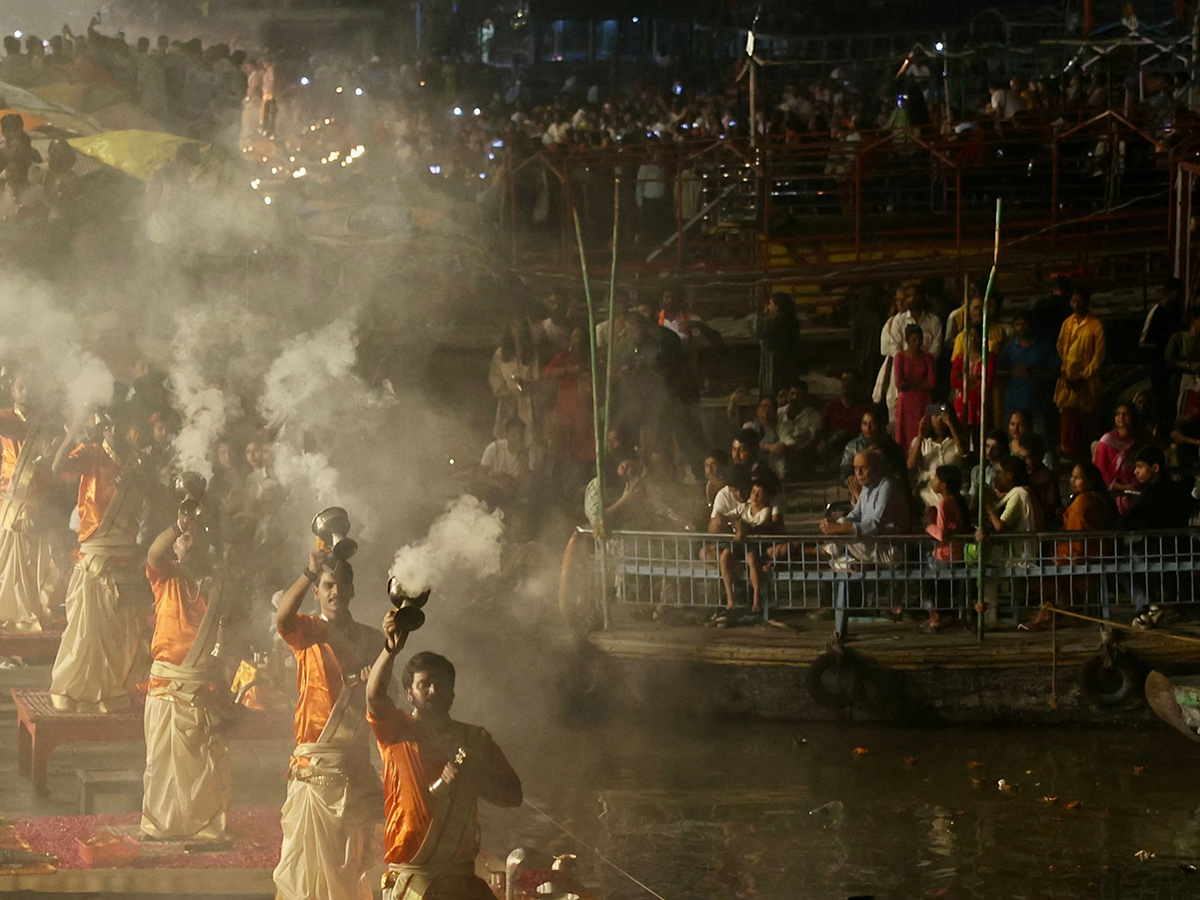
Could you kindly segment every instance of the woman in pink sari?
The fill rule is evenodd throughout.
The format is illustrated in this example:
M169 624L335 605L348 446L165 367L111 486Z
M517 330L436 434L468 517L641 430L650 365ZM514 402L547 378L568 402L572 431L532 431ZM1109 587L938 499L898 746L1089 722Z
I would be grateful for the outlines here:
M905 348L894 357L894 378L897 389L896 415L894 427L895 440L906 455L913 441L920 434L920 423L930 403L932 391L935 384L936 362L933 356L922 348L923 332L919 324L911 323L905 328Z
M1119 512L1123 514L1132 504L1135 498L1128 493L1137 490L1139 486L1134 473L1134 450L1137 444L1135 429L1135 413L1131 405L1123 403L1117 406L1114 416L1114 428L1101 437L1095 448L1093 462L1099 470L1109 491L1113 496Z

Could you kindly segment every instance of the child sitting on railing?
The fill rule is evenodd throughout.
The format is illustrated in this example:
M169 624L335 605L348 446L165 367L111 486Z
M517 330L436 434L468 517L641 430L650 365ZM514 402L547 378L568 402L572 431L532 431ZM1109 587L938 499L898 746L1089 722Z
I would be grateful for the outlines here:
M962 542L951 540L954 536L968 533L970 518L966 499L962 496L963 478L962 469L954 465L937 466L929 486L938 497L937 505L926 510L926 532L936 540L937 544L932 553L933 565L946 565L963 560L964 546ZM922 602L929 611L929 620L922 626L934 631L942 625L936 603L939 598L935 597ZM941 582L935 582L935 589L941 586Z
M738 563L734 556L743 552L752 588L752 613L761 611L761 585L763 548L756 542L747 540L756 534L779 534L783 528L782 517L773 512L775 498L779 488L777 480L767 470L752 480L746 467L738 465L730 468L727 478L727 488L718 495L708 529L711 534L733 534L733 546L721 549L719 556L719 566L726 594L726 610L733 610L736 604L733 583L733 569Z

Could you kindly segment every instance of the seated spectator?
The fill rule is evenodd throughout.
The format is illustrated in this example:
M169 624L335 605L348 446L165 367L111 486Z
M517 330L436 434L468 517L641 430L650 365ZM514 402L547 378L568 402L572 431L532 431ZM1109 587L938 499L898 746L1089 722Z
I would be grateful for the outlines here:
M783 451L784 469L789 473L794 469L802 470L814 462L817 446L822 434L822 415L812 406L807 383L799 381L788 391L787 413L779 418L778 429Z
M761 611L761 560L765 549L753 543L747 544L747 538L757 534L777 534L783 530L782 517L773 505L779 484L769 472L753 480L745 466L732 466L729 471L727 487L720 493L714 504L708 528L709 534L733 534L734 547L721 549L719 565L726 593L727 609L734 609L733 569L735 553L744 552L753 593L751 612Z
M939 501L939 495L933 487L936 470L944 466L962 466L967 448L957 426L953 413L945 404L941 404L939 414L922 416L919 423L919 434L912 439L907 458L907 469L915 475L917 492L925 508L935 507Z
M845 535L867 536L908 533L910 526L909 503L904 489L893 475L886 474L886 460L877 448L857 453L854 459L854 479L858 486L854 506L847 515L835 521L823 520L820 525L822 533L830 536Z
M719 491L726 486L726 472L730 464L729 454L721 448L714 448L706 457L704 462L706 506L710 509Z
M755 411L755 419L743 424L743 431L754 431L758 436L760 452L767 455L773 466L778 459L781 466L784 449L779 433L775 399L768 397L763 397L759 402Z
M1044 519L1043 524L1046 529L1055 530L1061 522L1063 510L1059 480L1044 464L1045 442L1038 434L1027 434L1018 442L1016 451L1013 455L1021 459L1026 463L1029 488L1041 507Z
M999 372L1008 376L1004 405L1005 416L1009 418L1019 410L1026 410L1033 416L1033 425L1044 434L1053 408L1052 393L1060 364L1054 344L1041 336L1035 327L1033 312L1021 311L1015 316L1015 338L1005 344L999 355Z
M1123 514L1133 505L1139 486L1134 474L1135 462L1134 458L1137 439L1135 428L1135 414L1131 405L1124 403L1118 405L1114 414L1114 428L1103 435L1094 447L1093 462L1101 473L1115 501L1119 513Z
M529 486L531 474L538 468L540 454L536 448L530 448L525 439L525 424L520 418L512 417L505 423L504 436L489 443L485 449L480 462L480 477L492 487L493 491L505 499L513 499L525 493Z
M962 495L963 478L962 469L957 465L943 465L936 468L931 481L931 486L938 499L936 504L926 510L926 532L938 542L931 556L940 565L963 560L964 548L963 542L951 540L958 535L969 534L970 517L966 500ZM932 601L928 607L929 618L924 627L934 631L941 626L940 614Z
M828 448L840 448L854 436L859 429L864 410L858 399L856 380L852 372L844 372L841 377L841 395L827 401L821 410L821 438L818 445L818 452L822 457L828 453ZM780 417L786 415L781 408Z
M584 497L584 510L588 523L594 528L599 525L601 506L603 501L604 525L610 531L643 527L650 518L643 467L635 453L624 456L618 463L616 469L617 479L616 484L606 483L605 497L601 497L599 479L595 477L587 484Z
M879 416L874 410L868 410L860 416L859 434L855 437L850 439L845 446L839 468L840 478L845 479L852 477L854 473L854 457L875 444L881 432Z
M1176 454L1176 463L1180 468L1189 469L1195 469L1200 459L1200 417L1182 418L1176 420L1170 438Z
M1175 480L1167 471L1165 457L1161 448L1151 445L1143 448L1136 454L1134 472L1141 493L1125 513L1120 515L1118 525L1121 531L1135 532L1183 529L1188 527L1195 505L1190 487ZM1178 593L1179 576L1163 575L1135 579L1132 588L1134 605L1139 611L1150 605L1151 595L1166 598ZM1137 541L1138 546L1130 552L1141 557L1149 556L1161 559L1174 557L1181 547L1190 548L1190 537L1146 536Z
M1032 415L1027 409L1016 409L1007 418L1008 442L1010 455L1016 455L1018 446L1024 438L1031 435L1045 433L1036 431ZM1044 465L1053 472L1057 470L1057 460L1054 453L1047 450L1042 457Z
M1189 490L1190 486L1181 484L1168 473L1163 449L1154 446L1146 446L1135 455L1134 475L1140 494L1124 513L1120 514L1119 525L1123 531L1144 531L1158 529L1174 529L1187 527L1191 516L1193 503Z
M1016 534L1031 534L1042 530L1042 514L1039 504L1028 488L1028 473L1025 460L1009 455L995 466L994 491L984 495L984 528L976 529L976 541L983 544L986 532L1003 535ZM993 542L984 547L985 559L994 564L1009 561L1018 565L1031 563L1037 560L1036 542L1027 541ZM980 609L988 626L996 625L997 583L992 579L985 586Z
M1070 478L1072 499L1063 516L1062 530L1071 532L1108 531L1116 527L1118 516L1115 504L1099 469L1093 463L1080 463L1073 467ZM1071 541L1058 541L1056 549L1056 559L1063 562L1090 558L1099 555L1100 541L1075 540Z
M1011 456L1009 440L1003 431L996 430L989 433L985 439L985 463L982 473L978 464L974 465L971 470L968 488L968 497L970 506L973 510L977 508L981 484L985 492L993 488L996 467L1002 460Z

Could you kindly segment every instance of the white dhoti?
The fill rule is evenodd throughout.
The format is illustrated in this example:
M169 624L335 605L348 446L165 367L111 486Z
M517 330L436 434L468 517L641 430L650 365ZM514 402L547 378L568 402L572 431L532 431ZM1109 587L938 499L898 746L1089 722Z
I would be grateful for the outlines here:
M74 566L65 599L67 622L52 671L51 693L55 708L112 711L127 708L135 685L142 677L148 656L145 637L145 607L121 602L111 574L98 575L89 569L85 559Z
M152 838L203 841L220 839L226 831L226 813L230 792L230 761L226 739L215 731L212 713L200 699L193 704L172 694L155 690L146 699L144 725L147 748L141 830Z
M322 744L298 745L295 756L309 758L310 766L294 769L289 778L287 798L280 814L283 834L280 861L273 874L278 900L354 900L364 895L360 889L361 875L371 867L379 853L371 852L375 822L382 808L379 780L369 762L366 746L353 748L352 755ZM347 765L347 757L355 760Z
M58 571L52 559L49 540L40 535L21 533L0 527L0 630L27 632L39 632L50 619L50 596L57 583Z

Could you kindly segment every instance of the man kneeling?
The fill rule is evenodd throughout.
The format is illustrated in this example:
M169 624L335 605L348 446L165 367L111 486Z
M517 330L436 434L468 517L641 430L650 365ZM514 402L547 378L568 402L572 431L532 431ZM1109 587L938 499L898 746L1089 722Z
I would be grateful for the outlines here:
M153 660L144 716L147 757L144 779L142 832L151 839L209 841L222 838L226 827L226 809L230 792L230 762L224 737L217 733L215 718L221 698L217 683L221 677L219 661L211 654L218 635L219 591L214 590L209 547L195 534L176 525L156 537L147 554L147 573L155 600L155 627L152 644Z

